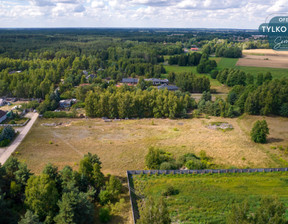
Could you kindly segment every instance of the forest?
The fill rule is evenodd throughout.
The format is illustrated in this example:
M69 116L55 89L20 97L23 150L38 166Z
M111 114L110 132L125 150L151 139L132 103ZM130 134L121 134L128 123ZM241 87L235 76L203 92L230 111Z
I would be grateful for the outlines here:
M18 223L22 224L33 223L81 223L85 224L94 223L96 218L95 213L96 206L100 206L98 219L103 222L108 222L111 218L110 209L109 205L116 203L119 201L122 190L122 184L120 180L114 176L109 175L105 177L101 170L101 162L98 156L87 153L80 162L78 171L74 170L69 166L65 166L62 170L58 170L58 168L51 163L47 164L40 175L35 175L28 169L26 164L17 160L17 159L11 156L4 166L0 166L0 214L0 222L9 224Z
M277 100L271 98L269 94L276 91L271 87L266 87L272 79L271 73L263 74L251 74L235 69L219 69L215 60L208 56L214 55L218 57L241 57L241 49L258 48L265 47L266 42L261 39L251 42L235 41L235 34L241 39L252 36L243 31L223 31L218 33L212 30L204 33L201 29L181 30L175 29L159 30L149 29L144 32L140 29L43 29L30 29L8 30L2 29L0 41L0 97L10 97L25 98L36 100L33 107L43 114L47 111L53 111L58 108L60 100L75 98L78 102L73 108L84 107L88 116L97 117L123 118L128 117L168 117L173 118L186 116L189 111L198 107L193 100L187 100L190 93L201 93L211 91L211 84L208 75L229 87L238 86L243 86L243 91L235 92L232 88L227 100L205 101L198 102L199 111L222 116L235 116L245 112L253 114L272 114L286 116L287 102L286 98L287 81L272 82L281 92L275 93L274 98L279 97L273 109L266 109ZM175 92L155 91L155 87L144 81L143 78L168 78L170 85L176 85L181 90ZM187 72L166 72L165 65L168 61L168 65L196 67L197 75L195 71ZM123 78L136 78L143 80L134 87L121 87L118 91L119 85ZM271 88L267 94L259 99L256 89ZM185 53L183 49L198 46L202 51ZM214 105L214 109L210 109L210 104ZM173 35L185 32L181 35ZM66 114L62 116L74 116ZM149 103L145 102L149 99Z

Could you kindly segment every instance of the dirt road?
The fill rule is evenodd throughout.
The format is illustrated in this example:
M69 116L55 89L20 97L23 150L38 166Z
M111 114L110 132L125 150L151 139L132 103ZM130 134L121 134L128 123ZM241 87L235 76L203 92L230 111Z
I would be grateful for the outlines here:
M11 144L10 146L4 148L0 148L0 163L3 164L7 161L10 156L16 149L20 144L27 134L37 119L39 115L38 113L30 113L26 115L28 116L27 117L31 118L31 119L25 127L20 129L19 131L20 131L19 135L16 138Z

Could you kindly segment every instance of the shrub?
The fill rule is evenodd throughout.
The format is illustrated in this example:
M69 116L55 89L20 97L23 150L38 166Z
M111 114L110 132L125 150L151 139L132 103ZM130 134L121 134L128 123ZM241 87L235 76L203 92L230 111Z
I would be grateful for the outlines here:
M99 194L100 204L103 205L107 204L111 199L111 195L109 191L107 190L101 190Z
M191 170L196 169L204 169L206 168L206 164L201 162L202 161L195 159L191 159L193 160L188 160L185 164L186 167Z
M44 118L72 118L76 116L72 113L67 113L63 111L59 112L50 111L46 111L43 115Z
M99 214L99 218L102 223L106 223L110 221L111 219L110 209L106 207L102 207L101 209L100 207Z
M267 139L266 140L268 133L269 135L269 129L266 120L261 120L263 121L257 121L254 125L250 134L251 135L251 139L256 143L266 143Z
M175 168L171 162L163 162L160 166L160 170L171 170L175 169Z
M166 189L162 192L162 196L170 196L179 194L179 190L176 189L172 186L168 186L167 189Z
M164 162L167 162L173 160L171 156L172 155L168 153L163 151L156 148L151 147L150 149L149 147L149 151L145 158L145 162L148 169L159 169L161 164Z
M5 139L1 141L0 142L0 147L5 147L9 145L11 141L9 139Z
M280 115L286 117L288 117L288 103L285 103L281 106L280 111Z

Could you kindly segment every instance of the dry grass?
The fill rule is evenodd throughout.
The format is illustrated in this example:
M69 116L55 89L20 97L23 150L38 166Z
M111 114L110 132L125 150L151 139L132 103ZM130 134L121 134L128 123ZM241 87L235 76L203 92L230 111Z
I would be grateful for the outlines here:
M240 58L237 63L236 66L244 66L261 67L280 68L288 68L288 62L287 64L288 58L288 56L271 56L253 55L243 55L243 58Z
M150 146L155 146L171 152L176 156L191 152L198 153L204 149L208 155L214 158L213 162L220 166L225 167L233 166L242 167L248 166L253 167L271 167L279 165L269 157L261 145L252 143L249 136L249 131L253 122L260 117L246 116L245 118L239 119L226 119L214 117L210 119L195 119L179 120L159 119L126 120L106 123L100 119L74 119L69 125L65 125L54 127L45 127L40 124L45 123L60 122L64 123L72 120L64 119L39 119L18 149L19 153L18 157L26 162L32 171L39 173L48 162L55 163L61 170L66 164L78 169L78 163L82 156L88 152L95 153L99 155L103 164L103 172L124 177L127 170L145 169L144 158ZM288 119L278 118L267 118L271 133L270 138L272 142L264 146L265 149L275 145L275 141L281 141L281 145L288 145ZM217 131L206 128L207 123L214 121L224 121L233 125L234 130L227 132ZM173 131L174 127L180 131ZM154 120L154 125L152 125L152 120Z
M267 144L261 144L263 145L256 144L254 144L259 146L268 156L274 160L274 161L278 166L287 167L288 165L287 160L288 162L288 120L287 118L275 117L271 117L249 116L244 116L243 119L238 119L238 122L242 130L248 135L253 126L254 122L257 120L265 119L267 121L269 129L270 134L268 136L267 140ZM283 147L283 151L278 148ZM250 143L253 144L255 143ZM286 151L284 150L287 149Z
M36 173L40 173L45 165L50 162L56 165L61 169L67 164L78 170L79 160L88 152L99 154L103 167L102 171L106 174L110 173L118 176L125 182L126 170L141 169L145 168L144 158L150 146L155 146L163 149L172 152L175 157L190 152L199 153L201 149L206 151L207 155L214 158L213 162L224 168L232 166L243 167L272 167L281 166L278 158L282 157L284 152L269 148L276 144L288 145L288 119L280 118L266 118L270 129L269 144L263 145L255 144L251 142L249 135L253 122L262 118L254 116L246 116L236 119L228 119L212 117L208 119L201 118L197 119L178 120L160 119L127 120L111 122L106 123L100 119L39 119L19 147L17 157L21 160L26 162L31 170ZM132 223L129 198L127 192L123 195L125 201L110 223ZM207 123L219 121L226 122L233 125L234 129L226 132L206 128ZM61 123L62 121L63 125L54 127L45 127L40 124L44 123Z
M287 65L288 57L288 51L275 51L271 49L254 49L252 50L244 50L242 51L243 55L243 58L240 58L237 62L236 66L266 67L275 68L284 68L284 69L288 68L288 63Z
M253 54L251 55L255 54L270 55L277 55L288 56L288 51L276 51L272 49L251 49L247 50L243 50L242 53L247 55L249 54Z

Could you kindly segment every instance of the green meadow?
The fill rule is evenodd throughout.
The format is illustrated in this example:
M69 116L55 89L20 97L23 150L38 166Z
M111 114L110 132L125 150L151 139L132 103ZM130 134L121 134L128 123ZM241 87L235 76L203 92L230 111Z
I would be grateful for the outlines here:
M201 174L151 175L134 175L133 177L135 190L141 194L155 198L159 198L166 189L171 186L180 193L174 195L165 197L171 217L173 223L225 223L226 218L233 204L242 202L247 199L253 207L258 206L261 197L277 196L287 207L288 203L288 172L279 172L275 173L269 173L215 174Z
M236 66L238 59L230 58L221 58L221 60L217 63L218 67L218 70L221 70L225 68L234 68L239 69L247 73L249 73L255 76L259 73L263 73L264 74L267 72L271 72L273 78L282 79L280 78L288 77L288 69L275 68L259 67L252 67L240 66Z

